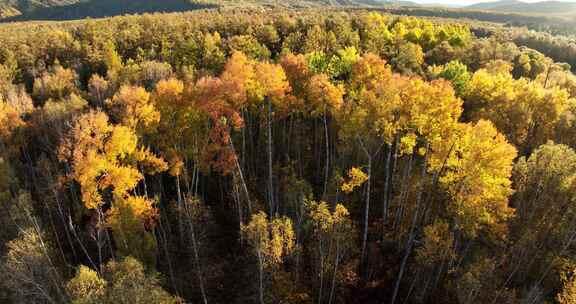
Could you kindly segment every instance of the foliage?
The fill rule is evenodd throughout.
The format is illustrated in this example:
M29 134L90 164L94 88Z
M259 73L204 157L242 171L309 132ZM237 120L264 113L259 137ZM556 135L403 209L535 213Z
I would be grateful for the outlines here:
M46 243L44 237L33 228L27 228L19 233L18 237L7 244L8 249L2 261L1 267L2 271L3 283L13 294L12 301L25 303L44 302L55 303L66 300L62 292L62 278L52 259L55 253L53 248L50 244Z
M127 257L120 261L111 261L105 266L101 275L83 265L79 267L75 277L68 283L67 288L71 295L73 303L83 304L96 303L148 303L152 302L165 304L174 303L181 303L180 299L172 296L160 287L157 276L145 273L142 264L132 257Z
M287 218L276 218L269 221L265 213L261 212L257 214L253 215L250 223L242 227L242 232L251 246L255 250L257 255L263 259L265 265L269 267L281 263L284 258L294 249L294 234L291 220Z
M510 179L512 172L513 161L516 156L516 150L496 129L491 122L482 120L473 125L463 125L446 160L445 165L446 172L440 177L440 184L444 186L451 198L451 206L449 210L453 214L456 227L473 236L484 227L497 238L502 238L506 236L506 220L513 215L513 210L508 207L508 198L513 192Z
M360 187L363 183L367 181L368 177L363 171L355 167L352 167L348 172L349 181L343 183L341 187L342 192L348 193L352 192L355 188Z
M67 22L1 24L0 29L0 224L1 303L253 303L350 303L375 301L413 303L545 303L569 299L576 256L573 243L575 227L576 79L569 66L551 58L571 58L569 40L471 21L397 16L374 10L330 9L280 9L277 4L247 10L229 2L220 10L134 16ZM538 52L514 41L537 46ZM82 1L76 8L94 4ZM297 2L281 3L294 8Z

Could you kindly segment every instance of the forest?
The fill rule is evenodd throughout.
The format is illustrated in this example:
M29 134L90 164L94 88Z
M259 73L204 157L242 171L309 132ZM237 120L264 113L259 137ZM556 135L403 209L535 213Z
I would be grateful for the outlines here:
M394 15L375 10L332 8L279 9L259 7L148 14L61 22L8 23L0 25L0 303L94 304L99 303L249 303L330 304L345 303L576 304L576 162L576 48L564 37L453 19Z
M512 27L524 27L532 30L546 32L556 35L560 35L575 36L576 19L574 19L574 15L569 13L574 7L562 7L563 1L545 0L537 3L556 5L560 6L559 10L568 13L565 15L559 14L555 12L509 12L504 9L500 12L498 8L490 11L472 7L458 8L430 7L399 7L383 8L382 10L386 12L398 15L438 17L479 20L483 21L499 23ZM530 3L528 2L511 0L512 3ZM574 2L566 1L566 4L574 4ZM506 3L507 0L503 0L502 3ZM545 10L546 6L541 9ZM493 3L489 1L485 3Z

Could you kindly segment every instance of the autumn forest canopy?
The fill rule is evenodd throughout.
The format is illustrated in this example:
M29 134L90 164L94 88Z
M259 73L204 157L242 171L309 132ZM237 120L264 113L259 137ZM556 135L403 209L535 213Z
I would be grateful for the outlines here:
M0 303L206 303L335 303L511 303L576 304L576 75L576 46L566 37L464 20L400 16L375 11L351 9L235 9L166 14L150 14L81 21L2 24L0 32Z

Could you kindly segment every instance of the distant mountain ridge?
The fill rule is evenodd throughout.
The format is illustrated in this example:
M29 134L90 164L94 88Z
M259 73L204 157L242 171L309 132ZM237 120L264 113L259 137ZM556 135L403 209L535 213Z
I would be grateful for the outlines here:
M49 20L65 20L106 17L118 15L157 12L173 12L215 7L219 4L230 5L257 4L279 4L287 6L293 5L298 7L313 6L365 6L388 7L419 7L418 3L406 0L285 0L279 2L276 0L161 0L0 0L0 18L4 21Z
M516 0L504 0L500 1L479 3L465 7L467 9L482 10L486 10L502 12L524 13L543 14L561 14L576 13L576 2L548 1L534 2L530 3Z
M372 4L382 6L422 6L419 3L411 1L404 1L400 0L396 1L392 0L358 0L357 3L368 4Z
M48 5L24 12L20 15L5 18L4 21L48 20L66 20L83 19L88 17L93 18L99 18L119 15L158 12L173 12L215 7L216 6L205 2L198 2L194 0L43 0L47 2L61 2L63 3Z
M241 6L245 4L268 5L278 5L299 7L337 6L364 6L388 8L449 7L441 4L432 5L419 3L407 0L274 0L0 0L0 21L52 20L62 20L83 19L88 17L97 18L128 14L133 14L157 12L170 12L183 11L206 8L215 8L219 4ZM468 10L477 10L508 13L563 15L576 14L576 2L546 1L530 3L517 0L503 0L494 2L483 2L461 8Z
M473 9L485 9L489 10L497 8L502 6L515 5L520 5L526 3L521 1L515 0L500 0L502 1L485 2L481 2L467 6L464 8Z

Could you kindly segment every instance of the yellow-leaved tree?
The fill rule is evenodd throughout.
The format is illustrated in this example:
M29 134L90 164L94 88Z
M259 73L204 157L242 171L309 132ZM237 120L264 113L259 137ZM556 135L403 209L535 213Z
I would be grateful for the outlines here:
M256 256L258 261L259 285L259 300L261 304L265 304L264 295L264 280L265 270L272 268L282 263L285 257L293 251L295 242L295 237L292 225L292 221L287 217L268 219L264 212L260 212L252 215L251 221L246 225L242 225L241 230L243 237L248 243Z
M171 304L182 303L182 300L171 295L161 287L157 275L145 272L145 267L137 260L130 256L118 261L113 260L107 263L100 273L82 265L78 269L74 278L69 281L67 285L67 290L71 297L72 303L77 304L96 304L100 303L109 304L141 304L148 303Z
M434 168L443 166L445 170L439 179L439 183L447 192L450 198L450 204L447 209L455 224L455 229L462 232L468 237L475 238L480 231L485 232L487 236L496 241L505 239L507 234L507 220L514 214L513 209L508 206L508 198L513 192L511 178L513 163L516 156L516 150L494 126L490 121L481 120L474 124L461 124L450 153L442 161L432 159L430 167Z
M159 113L150 99L150 94L143 87L127 86L122 86L117 94L114 95L112 99L108 100L106 104L113 118L117 120L122 124L133 129L138 130L139 133L157 124L160 119L160 113Z
M70 167L69 177L79 185L82 201L85 208L93 211L93 216L97 218L97 224L94 228L99 248L101 243L101 234L104 230L106 223L112 229L118 250L123 256L132 255L139 258L149 266L155 263L154 253L155 240L152 230L156 215L154 204L151 200L143 196L137 196L132 192L144 177L144 173L155 174L166 170L167 166L164 161L138 145L138 139L133 129L120 125L112 125L109 121L107 115L98 111L92 111L76 118L70 131L63 140L59 149L59 159ZM109 210L105 220L103 210ZM143 168L144 172L139 171L139 167Z
M540 83L522 78L518 80L513 79L511 74L505 71L491 73L486 70L479 70L472 77L463 95L465 101L466 117L473 121L484 119L492 121L499 131L506 136L508 140L519 148L522 154L526 154L553 137L556 126L571 103L568 92L558 88L546 89Z
M326 296L328 296L328 303L332 303L335 295L339 266L343 258L353 245L354 241L354 226L351 220L348 210L341 204L336 204L332 212L326 202L310 201L306 203L308 210L308 217L313 229L313 237L318 249L318 259L317 263L319 279L318 294L318 303L326 302ZM329 284L325 282L325 277L331 273L331 281ZM326 288L329 288L329 293L325 294Z

